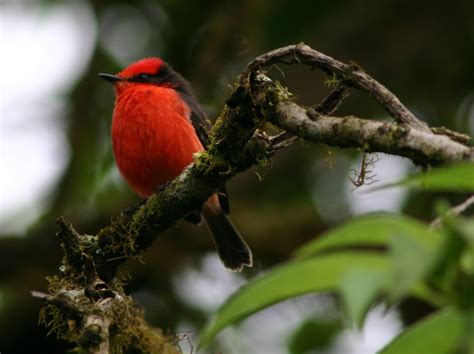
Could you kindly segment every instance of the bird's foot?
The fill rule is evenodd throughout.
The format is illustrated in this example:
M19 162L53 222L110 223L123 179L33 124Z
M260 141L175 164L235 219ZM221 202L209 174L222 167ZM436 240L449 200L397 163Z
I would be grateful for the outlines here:
M158 194L162 192L164 190L170 185L171 181L169 181L165 183L160 185L156 188L156 194Z

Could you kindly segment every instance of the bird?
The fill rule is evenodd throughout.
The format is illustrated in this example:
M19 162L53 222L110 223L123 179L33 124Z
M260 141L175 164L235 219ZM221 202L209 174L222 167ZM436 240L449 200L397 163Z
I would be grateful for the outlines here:
M208 134L210 124L188 81L161 58L151 57L136 61L115 75L100 73L99 76L113 84L115 93L115 101L111 128L112 146L115 162L121 174L135 192L142 197L147 198L181 174L184 169L193 162L194 154L205 150L208 145ZM217 252L224 266L233 271L242 271L245 266L252 267L252 252L228 216L229 208L227 193L225 187L213 194L204 202L201 213L192 212L185 218L194 223L200 223L202 213L212 235Z

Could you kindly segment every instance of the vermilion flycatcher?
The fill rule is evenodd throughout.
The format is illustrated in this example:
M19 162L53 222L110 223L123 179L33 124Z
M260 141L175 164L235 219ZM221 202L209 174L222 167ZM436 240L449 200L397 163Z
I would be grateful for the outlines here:
M116 75L99 74L100 77L114 84L116 98L112 124L112 143L115 160L121 173L135 191L144 198L150 196L161 186L178 176L186 166L193 162L193 154L204 150L207 144L207 136L208 124L205 115L193 93L188 82L160 58L146 58L132 64ZM241 271L244 266L252 266L252 255L249 248L227 216L228 208L227 196L224 190L213 195L204 203L202 213L213 236L218 253L225 266L232 270Z

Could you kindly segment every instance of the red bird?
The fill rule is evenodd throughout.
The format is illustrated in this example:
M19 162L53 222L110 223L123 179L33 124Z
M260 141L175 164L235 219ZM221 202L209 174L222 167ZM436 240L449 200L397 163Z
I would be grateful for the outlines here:
M100 77L114 84L116 97L112 123L112 143L115 160L121 173L133 189L141 196L149 198L158 188L180 175L184 168L193 162L193 154L204 150L207 144L207 136L208 124L205 115L193 93L188 82L160 58L146 58L132 64L116 75L99 74ZM218 193L214 194L204 203L202 213L213 236L217 251L224 265L233 271L241 271L244 266L252 266L252 255L250 249L231 222L227 215L229 207L226 193L224 189ZM192 214L187 218L197 224L200 220L200 215Z

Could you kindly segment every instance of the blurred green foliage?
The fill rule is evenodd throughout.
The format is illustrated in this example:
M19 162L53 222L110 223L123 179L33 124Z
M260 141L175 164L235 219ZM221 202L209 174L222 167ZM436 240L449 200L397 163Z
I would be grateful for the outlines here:
M288 346L290 354L298 354L308 352L316 348L326 348L330 346L331 342L341 329L340 321L324 319L311 319L301 324L301 326L295 330L290 339Z
M474 2L470 0L438 1L379 0L297 1L280 0L206 1L173 0L153 1L109 1L89 0L82 3L91 7L98 24L98 38L87 69L63 99L67 107L63 115L71 151L70 161L38 220L22 238L0 234L0 351L7 353L64 353L67 346L53 337L47 337L45 328L37 326L37 317L41 304L31 298L29 290L46 288L45 276L56 272L61 254L55 234L54 218L63 214L82 233L94 233L122 210L136 203L138 199L126 186L107 182L113 166L109 128L114 96L110 88L97 78L97 72L116 72L126 64L120 54L126 56L140 36L140 32L113 51L109 47L111 34L135 14L148 29L145 44L133 51L135 58L159 55L190 80L199 99L212 119L217 115L230 91L226 88L249 60L267 50L302 41L323 52L344 61L355 61L393 91L431 125L440 125L473 135L469 113L474 99ZM357 152L332 151L338 164L333 171L324 162L328 157L328 149L301 143L277 154L269 168L260 171L262 182L252 173L240 176L229 184L233 220L254 250L256 267L244 275L249 276L289 258L296 248L350 215L347 198L341 192L349 162L357 156ZM214 248L206 230L182 223L164 235L143 257L144 264L136 262L129 265L131 278L128 289L146 311L147 319L153 324L171 332L184 324L190 328L201 328L207 317L207 310L188 304L178 292L175 283L187 267L199 269L200 259ZM269 73L282 81L303 103L312 104L325 95L324 75L299 67L281 67L284 76L274 68ZM459 202L464 196L447 192L410 191L403 207L407 214L422 220L434 218L432 203L442 197L453 203ZM363 117L385 118L385 113L367 97L355 92L337 114L357 114ZM472 265L472 254L459 253L453 245L453 255L446 258L448 264L456 263L460 256L465 267ZM22 7L42 6L45 13L58 4L55 0L17 3ZM350 294L346 292L347 305L357 317L366 301L351 303ZM410 318L415 320L426 314L426 308L420 306L410 310ZM451 270L437 281L443 291L447 277L455 278L460 275ZM330 219L318 212L332 207L345 212L334 213ZM328 199L321 198L328 189L338 191ZM357 278L356 274L346 279L349 284ZM451 233L456 234L464 232L453 227Z
M299 295L312 292L332 291L340 294L348 320L360 327L369 308L378 302L381 295L387 304L394 304L410 296L416 297L438 308L434 314L408 327L379 353L403 354L412 353L472 353L474 349L472 337L474 314L474 264L471 259L474 252L474 219L455 216L446 211L440 217L444 219L443 227L439 230L403 216L371 215L355 219L340 227L326 233L307 244L296 253L304 256L288 262L250 281L224 303L214 318L203 331L200 345L207 345L222 329L275 303ZM470 180L474 174L474 164L445 167L407 179L399 183L408 185L414 180L424 180L426 188L438 189L440 185L449 190L457 190L459 180ZM321 349L328 343L316 341L306 351ZM373 251L346 249L353 246L369 248ZM378 248L382 246L389 251L381 252ZM289 348L295 347L294 336ZM474 185L468 190L474 193Z

